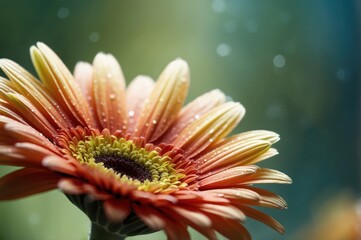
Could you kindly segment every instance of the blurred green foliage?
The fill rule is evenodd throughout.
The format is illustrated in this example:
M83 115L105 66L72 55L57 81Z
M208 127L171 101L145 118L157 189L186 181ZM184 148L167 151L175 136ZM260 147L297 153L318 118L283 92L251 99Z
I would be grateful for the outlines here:
M287 230L285 239L290 239L299 226L307 222L312 214L312 207L319 199L331 197L334 191L346 188L360 194L359 158L357 150L359 142L360 87L359 83L360 49L359 1L313 0L298 1L292 0L266 1L236 0L163 1L159 0L148 1L82 0L75 1L65 0L49 1L43 0L0 0L0 56L14 60L33 72L28 52L29 47L39 41L45 42L56 51L71 70L78 60L91 62L97 52L102 51L111 53L119 60L128 82L140 73L156 78L169 61L180 56L189 62L191 70L191 87L188 100L212 89L219 88L234 100L243 103L248 112L236 132L257 129L269 129L281 134L281 142L276 145L281 154L261 164L290 174L295 183L290 186L265 186L283 196L290 203L287 211L267 211L283 223ZM12 240L25 239L49 240L56 239L87 239L88 221L82 213L70 204L61 193L55 191L17 201L0 203L0 239ZM253 220L245 222L255 239L279 239L283 237ZM143 239L165 239L164 234L158 232ZM193 232L194 239L203 239ZM5 173L9 168L2 168L0 172Z

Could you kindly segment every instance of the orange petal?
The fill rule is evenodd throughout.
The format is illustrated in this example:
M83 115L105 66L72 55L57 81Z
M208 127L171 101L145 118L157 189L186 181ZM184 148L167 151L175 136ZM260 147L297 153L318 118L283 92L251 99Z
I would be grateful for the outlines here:
M42 165L50 170L55 171L60 173L69 175L76 176L78 175L75 167L72 165L66 160L58 156L48 156L44 158L42 162Z
M217 142L231 132L245 114L245 109L238 103L230 102L222 105L214 109L201 117L195 121L182 131L178 137L173 143L177 147L183 149L188 157L192 157L196 155L204 150L210 145Z
M239 184L243 183L245 178L248 176L255 174L259 168L258 166L239 166L237 167L231 168L207 177L207 178L202 179L199 183L200 189L201 190L224 187L231 187L236 186Z
M166 214L176 221L180 221L185 223L186 224L187 224L202 234L208 239L212 240L216 240L217 238L215 233L211 226L212 223L210 218L206 215L201 212L197 209L186 206L172 206L166 209L162 208L161 210Z
M277 221L273 218L262 212L257 210L243 205L244 206L240 206L240 208L247 216L252 218L265 224L279 232L279 233L284 234L285 230L283 226Z
M15 142L27 142L44 147L55 153L59 153L58 149L45 137L41 133L37 131L33 128L27 125L25 125L14 120L0 115L0 128L2 132L2 137L6 138L8 143L13 144L15 140Z
M56 100L59 105L71 116L83 126L94 126L94 120L91 115L88 105L84 96L81 92L72 75L70 72L59 58L49 47L42 43L38 43L36 48L34 45L30 50L33 63L40 78Z
M165 143L172 142L179 135L181 131L185 128L191 123L202 116L206 113L219 106L225 102L225 95L221 91L217 89L209 92L200 96L191 102L185 107L183 108L175 121L166 133L161 139L160 141Z
M74 72L74 78L78 85L79 85L80 89L86 98L89 104L90 102L91 104L92 90L92 85L93 69L92 65L86 62L78 62L75 67Z
M218 169L226 169L232 167L241 165L245 165L253 159L261 155L267 151L272 143L262 140L252 140L248 141L243 141L231 143L226 144L215 149L203 156L196 161L200 164L200 173L214 172Z
M255 173L245 176L239 184L239 185L252 184L271 183L284 184L288 184L292 183L292 181L290 177L283 173L279 171L271 169L263 168L259 169Z
M148 226L152 229L157 231L163 229L167 224L167 222L164 216L160 212L153 208L145 205L139 205L134 203L133 206L135 212L140 219Z
M112 55L108 54L98 53L94 59L93 64L94 69L93 74L93 103L98 121L103 128L108 128L112 132L123 129L123 126L126 127L126 111L125 88L125 80L121 69L116 59Z
M228 239L235 239L250 240L252 239L249 233L246 228L242 225L242 223L236 220L230 219L226 219L220 216L216 215L211 215L212 220L213 224L213 228L218 232Z
M128 87L126 92L126 96L128 116L128 122L127 133L132 134L135 129L138 119L146 101L154 88L154 81L150 77L146 76L138 76L133 80L132 80Z
M0 179L0 200L11 200L24 197L54 189L57 187L57 183L60 178L57 174L39 169L28 168L24 168L6 175Z
M136 135L144 137L148 142L152 142L159 138L166 131L176 118L185 100L188 91L189 81L189 71L187 63L181 59L177 59L169 64L161 74L158 79L150 96L144 107L137 125Z
M32 126L47 137L50 138L54 138L57 134L57 132L44 115L30 102L23 96L19 94L15 93L8 93L9 99L9 100L13 106L17 108L17 110L21 113L22 117L22 118L26 120L28 124Z
M213 147L216 148L223 145L228 144L230 145L236 143L245 142L255 140L262 140L267 141L273 144L279 141L280 138L278 134L274 132L265 130L252 130L254 131L249 131L237 134L222 140Z
M245 214L237 208L230 205L226 206L227 205L208 204L201 204L197 205L200 210L207 213L212 213L225 218L238 220L240 221L244 221L246 218Z
M248 189L257 193L257 195L258 193L260 198L259 201L254 205L257 205L267 207L283 209L287 209L287 204L285 200L281 197L276 194L269 191L263 189L250 186L246 186L248 187L243 187L244 189Z
M249 200L253 202L259 202L261 198L261 197L257 192L250 189L240 188L223 188L221 189L214 189L203 191L202 192L206 194L220 196L227 198L233 198L245 200Z
M107 217L111 222L122 222L130 213L132 209L129 200L123 199L111 199L104 201L104 210Z

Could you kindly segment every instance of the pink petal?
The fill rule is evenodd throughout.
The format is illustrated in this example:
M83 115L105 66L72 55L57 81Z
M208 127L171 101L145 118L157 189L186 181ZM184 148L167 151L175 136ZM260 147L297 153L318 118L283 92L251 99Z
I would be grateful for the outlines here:
M112 132L125 128L127 119L126 112L125 85L125 80L121 69L116 59L112 55L108 54L98 53L94 59L93 64L94 68L93 77L93 82L92 97L94 104L96 116L98 121L103 128L108 128Z
M150 77L146 76L138 76L133 80L132 80L128 87L126 92L126 96L128 116L128 122L127 133L132 134L136 126L142 110L146 101L154 88L154 81Z

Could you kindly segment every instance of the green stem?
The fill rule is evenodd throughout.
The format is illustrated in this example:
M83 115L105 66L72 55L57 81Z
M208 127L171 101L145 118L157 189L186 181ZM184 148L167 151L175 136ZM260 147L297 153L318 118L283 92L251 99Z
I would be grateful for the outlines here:
M107 231L102 227L94 223L92 223L91 228L89 239L90 240L123 240L127 237L125 236L121 236L115 235Z

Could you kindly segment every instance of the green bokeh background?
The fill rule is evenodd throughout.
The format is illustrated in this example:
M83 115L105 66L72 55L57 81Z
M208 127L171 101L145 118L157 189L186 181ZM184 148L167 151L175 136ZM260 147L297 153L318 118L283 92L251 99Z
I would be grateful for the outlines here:
M33 72L28 52L29 47L39 41L45 42L55 50L71 70L78 60L91 62L96 53L100 51L111 53L119 60L128 82L140 73L156 78L169 61L179 57L188 61L191 71L191 84L188 101L209 90L219 88L234 100L242 103L247 108L247 114L235 132L257 129L266 129L278 132L282 139L276 146L281 154L261 164L283 171L293 178L294 184L287 186L264 186L283 196L290 203L287 211L266 210L287 228L286 235L282 236L258 222L247 219L246 224L255 239L291 239L301 226L309 222L316 205L345 189L360 195L360 157L358 152L360 127L360 24L359 13L361 9L359 1L319 0L275 0L271 1L233 0L182 0L125 1L107 0L102 1L68 0L49 1L45 0L20 1L0 0L0 57L10 58ZM11 240L25 239L32 240L68 240L87 239L89 223L86 217L77 209L57 190L20 200L0 203L0 239ZM163 232L129 239L165 239ZM205 239L193 231L193 239ZM11 169L2 167L0 171L3 175Z

